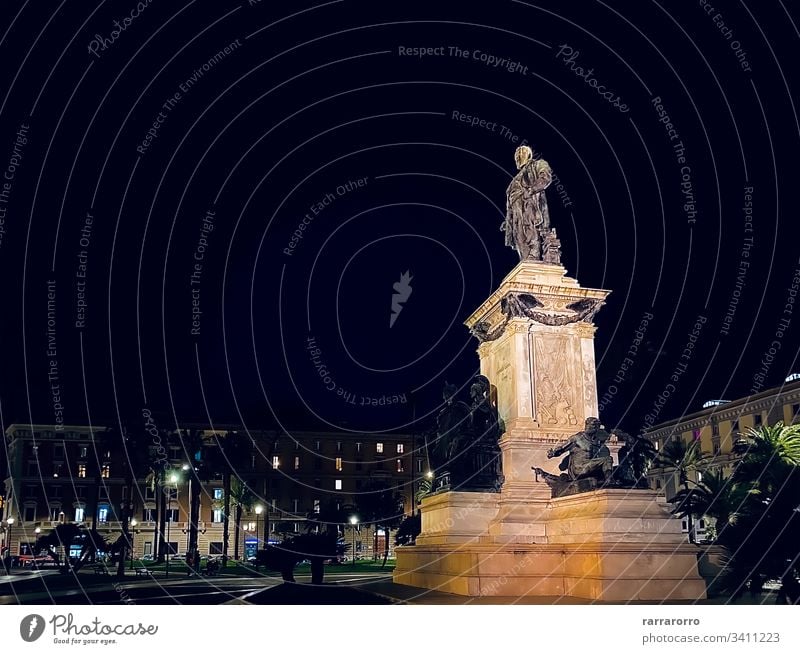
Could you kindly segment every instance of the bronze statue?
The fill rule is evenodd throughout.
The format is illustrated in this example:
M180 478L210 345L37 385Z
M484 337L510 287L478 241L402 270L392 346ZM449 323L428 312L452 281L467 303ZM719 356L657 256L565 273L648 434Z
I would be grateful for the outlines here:
M434 492L448 490L471 491L499 491L502 481L500 453L498 442L501 432L501 424L496 408L491 399L491 386L486 376L476 375L470 387L471 404L455 399L456 387L446 383L444 391L444 405L437 417L437 438L431 453L435 473Z
M550 225L549 212L544 190L552 183L552 173L549 165L544 159L536 158L530 146L524 145L517 148L515 158L518 171L507 188L507 215L500 229L505 232L505 244L515 249L518 253L522 261L531 260L542 260L542 247L545 236L550 234ZM557 257L551 249L549 256L550 262ZM550 249L557 245L551 241Z
M558 465L563 474L554 475L539 468L533 468L537 476L542 478L552 488L554 497L594 489L605 484L611 480L613 467L613 460L606 443L610 436L601 426L599 419L591 417L585 419L585 429L573 435L563 444L546 452L549 459L568 453L568 456Z

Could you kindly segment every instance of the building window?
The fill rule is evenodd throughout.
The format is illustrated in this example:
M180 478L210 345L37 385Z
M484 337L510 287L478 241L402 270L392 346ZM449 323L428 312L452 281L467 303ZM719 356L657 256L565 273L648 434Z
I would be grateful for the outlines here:
M149 485L145 486L145 491L144 496L146 500L153 500L155 497L155 488Z
M82 499L86 497L85 488L84 486L76 486L75 489L76 496L78 499Z
M295 533L299 532L299 524L298 522L294 522L293 525L293 530Z
M320 470L322 466L322 462L320 458L315 458L314 463L314 470Z
M59 460L64 458L65 451L63 444L55 444L54 447L54 459Z
M335 462L335 467L336 471L342 471L343 469L343 462L341 457L336 457Z
M108 520L108 506L101 506L98 510L98 522L102 523L106 523Z
M739 421L738 419L732 421L731 426L731 431L734 432L738 432L740 428Z
M49 489L49 497L54 499L61 498L61 493L62 491L61 486L51 486Z
M31 522L35 521L36 517L36 506L26 506L24 510L24 522Z
M660 478L656 478L655 483L655 488L657 489L661 489L662 485L662 482Z
M397 472L400 473L404 472L404 468L403 464L402 459L397 459Z
M51 507L49 513L50 519L55 522L55 521L59 521L61 515L63 514L59 505L55 507Z
M358 471L362 470L363 466L363 464L361 460L357 460L355 463L355 469Z
M209 542L209 555L221 555L223 552L223 542Z
M382 460L376 462L376 469L379 470L384 470L384 463Z
M220 500L224 499L224 489L220 488L214 488L213 491L213 496L214 500Z
M398 454L403 454L404 452L404 444L400 443L398 443L396 448Z
M299 456L295 456L294 459L294 470L299 470L300 468L300 458Z
M361 442L357 442L356 445L356 449L357 453L360 453L361 451L362 444Z
M145 508L142 512L142 518L143 522L155 522L156 516L156 510L151 508Z
M128 499L129 487L126 485L122 487L122 497L123 501Z
M423 471L423 461L420 457L420 459L417 459L416 464L417 462L417 473L422 473Z
M321 447L321 443L318 439L316 442L315 440L315 447L316 451L320 451Z
M341 441L337 441L336 446L336 450L337 452L341 452L342 450L342 443Z
M362 488L362 480L360 479L356 479L355 484L356 489L359 490Z
M340 479L336 479L335 482L335 490L342 490L342 480Z
M713 448L713 454L718 456L721 452L721 446L719 442L715 440L712 444Z
M313 512L317 514L319 514L321 509L321 503L319 499L314 499L313 502Z
M212 523L223 523L223 510L218 508L212 510Z
M763 423L763 419L761 413L756 413L758 414L754 414L754 423L755 427L760 427Z
M179 518L179 513L178 509L169 509L165 512L166 522L178 522Z
M277 469L279 467L280 463L279 457L275 454L272 458L272 467L273 469Z
M109 464L103 464L101 468L101 477L106 479L110 477L110 468Z
M77 477L81 478L85 478L86 476L86 465L84 464L78 464L77 469Z
M376 451L378 454L382 454L384 451L384 445L382 442L378 442L376 445Z
M82 459L86 459L88 455L88 447L84 445L80 446L79 447L79 458Z
M38 465L36 461L28 461L26 465L26 476L38 476ZM54 464L53 467L54 473L54 477L57 477L61 469L61 464Z
M293 513L297 514L299 511L299 499L294 499L292 500L293 508Z
M82 507L77 507L76 509L75 507L74 522L77 522L75 523L83 522L84 518L85 509Z
M152 549L153 545L152 541L145 541L144 546L144 554L147 555L151 555L152 553Z

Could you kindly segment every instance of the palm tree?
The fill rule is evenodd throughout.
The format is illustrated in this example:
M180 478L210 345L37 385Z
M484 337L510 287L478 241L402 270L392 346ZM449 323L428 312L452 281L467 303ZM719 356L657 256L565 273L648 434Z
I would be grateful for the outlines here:
M738 593L747 581L757 584L765 577L776 578L788 578L795 574L800 556L800 516L798 502L800 495L800 425L785 425L780 422L775 425L748 430L745 436L742 457L732 476L739 483L753 486L736 514L734 523L727 530L723 543L731 553L730 575Z
M242 515L243 511L250 511L256 500L256 496L246 483L236 476L232 481L230 494L232 503L234 507L235 519L235 524L234 531L235 535L234 546L234 559L239 561L239 552L240 532Z
M671 500L675 505L672 512L682 517L693 517L700 518L707 516L715 519L716 537L717 541L723 536L726 529L736 521L737 514L742 508L754 488L752 483L741 481L737 481L730 477L726 477L721 470L708 470L703 473L701 481L692 489L681 489Z
M669 440L655 458L656 465L671 468L679 474L679 483L683 485L683 490L687 495L689 492L689 471L695 470L704 463L708 455L702 451L699 440L692 440L688 445L682 438ZM693 514L690 509L686 514L688 522L688 530L689 542L694 543L695 539L693 524ZM669 502L674 502L673 498L667 498Z
M222 475L223 483L223 543L222 562L223 568L227 566L229 547L230 517L231 503L231 485L232 479L247 463L251 454L252 444L249 438L236 431L226 433L223 439L217 439L217 447L209 450L209 466L215 472Z

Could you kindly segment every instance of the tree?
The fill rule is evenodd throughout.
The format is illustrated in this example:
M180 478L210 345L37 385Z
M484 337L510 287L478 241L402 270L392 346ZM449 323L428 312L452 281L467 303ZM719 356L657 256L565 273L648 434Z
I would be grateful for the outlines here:
M681 489L671 500L674 505L673 512L681 517L690 517L700 518L707 516L715 520L716 539L720 539L729 525L735 521L737 513L741 510L754 487L752 483L741 481L737 481L730 477L726 477L721 470L708 470L703 472L702 479L693 489Z
M239 550L240 534L242 514L244 510L250 511L256 500L256 496L246 483L238 477L232 479L231 488L231 501L234 507L235 523L234 559L239 561Z
M707 458L707 454L702 452L700 440L693 440L688 444L681 438L669 440L658 454L655 460L657 465L673 469L679 476L679 482L683 485L685 493L689 493L689 472L697 469ZM687 512L689 542L694 543L695 539L693 524L693 512ZM667 498L671 503L673 498Z
M400 524L395 535L395 541L396 545L414 545L417 536L421 533L421 514L417 513L415 515L407 516Z
M364 522L373 524L376 531L381 528L384 530L385 546L382 566L386 566L391 542L390 537L391 530L398 526L404 517L402 496L384 483L376 482L358 497L358 512Z
M797 574L800 557L800 516L798 503L800 496L800 425L785 425L779 422L775 425L751 429L746 433L742 457L733 474L734 481L740 484L750 484L751 488L720 538L720 542L731 553L728 571L729 585L738 594L749 580L752 587L759 586L764 578L791 579Z
M249 437L236 431L226 432L223 439L216 438L217 448L211 448L208 454L209 458L209 464L214 471L222 475L223 485L223 543L222 562L223 568L227 566L229 547L230 518L231 502L231 484L233 476L238 474L239 470L247 464L252 450L252 443Z
M108 548L107 542L96 532L87 529L83 526L73 523L63 523L56 526L53 530L36 541L34 548L37 553L46 552L55 559L62 573L79 570L89 559L93 558L98 550L104 550ZM78 557L73 561L69 555L74 545L80 545L81 549ZM59 552L59 548L63 553L63 558Z

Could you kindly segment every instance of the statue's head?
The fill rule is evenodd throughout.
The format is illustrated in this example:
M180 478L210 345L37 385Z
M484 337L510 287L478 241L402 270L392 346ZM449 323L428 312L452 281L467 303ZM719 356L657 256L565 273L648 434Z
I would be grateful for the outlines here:
M533 158L533 152L531 148L526 145L522 145L517 148L515 152L515 160L517 169L520 169L526 164Z
M488 378L482 375L476 375L472 383L470 390L470 395L473 400L487 398L489 394L490 384Z
M595 417L587 417L585 421L585 432L589 433L593 433L600 429L601 425L600 420Z
M455 396L458 390L457 385L449 383L445 381L443 392L443 398L446 402L450 402Z

